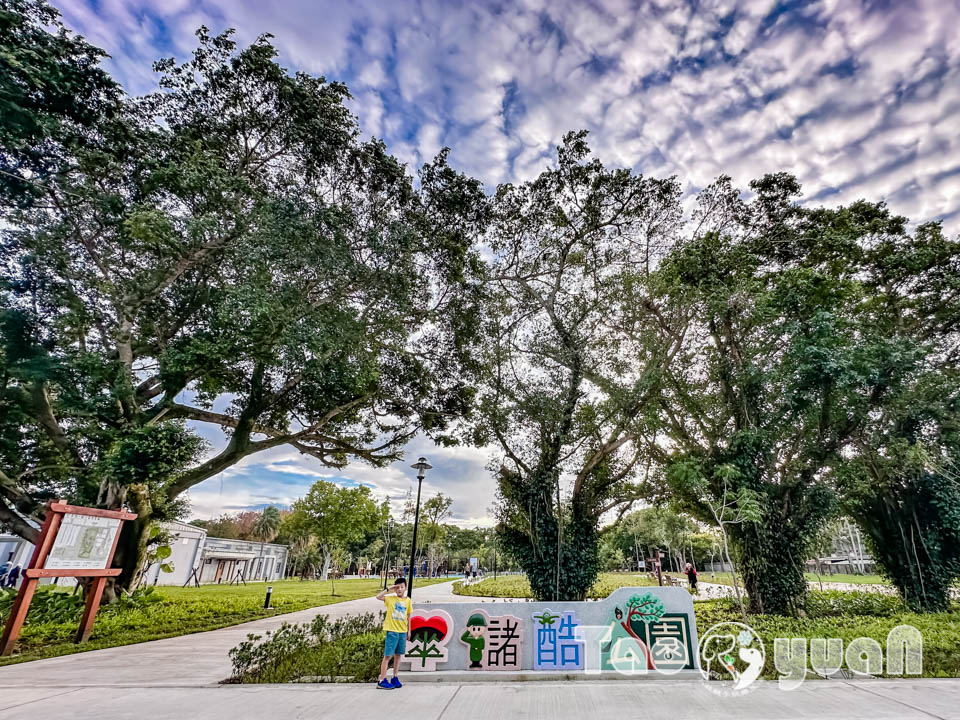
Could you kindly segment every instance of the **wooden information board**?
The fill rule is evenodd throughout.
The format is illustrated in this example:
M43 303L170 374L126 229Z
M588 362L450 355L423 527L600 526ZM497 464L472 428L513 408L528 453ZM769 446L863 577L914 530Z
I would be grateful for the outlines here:
M133 513L75 506L56 501L49 504L48 511L32 556L0 641L0 655L10 655L14 649L40 578L51 577L88 577L94 579L87 591L85 608L76 637L77 644L89 638L107 578L119 575L122 569L110 567L124 521L137 518Z

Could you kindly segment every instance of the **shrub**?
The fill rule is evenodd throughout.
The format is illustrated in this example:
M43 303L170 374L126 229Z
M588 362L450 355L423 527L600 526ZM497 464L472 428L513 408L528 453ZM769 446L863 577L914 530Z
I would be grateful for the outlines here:
M378 676L383 646L382 615L368 614L344 617L332 622L326 615L318 615L311 624L294 625L285 623L277 630L261 636L252 634L229 653L233 668L232 681L243 683L269 683L288 682L304 676L331 678L346 676L358 681L372 680Z
M84 600L81 592L71 593L55 586L50 585L39 587L31 602L25 625L32 625L79 622L84 608ZM141 587L130 593L124 593L113 604L100 606L98 618L134 610L138 610L163 601L153 587ZM9 615L16 596L16 590L9 589L0 592L0 622L4 622Z

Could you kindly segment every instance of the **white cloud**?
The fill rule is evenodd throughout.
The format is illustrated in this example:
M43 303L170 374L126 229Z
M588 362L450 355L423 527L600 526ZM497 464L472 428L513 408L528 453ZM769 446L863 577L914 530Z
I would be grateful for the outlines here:
M109 68L135 94L155 88L152 60L173 53L183 59L193 44L192 31L203 22L215 32L234 26L241 44L270 31L286 65L347 82L355 95L352 106L366 132L385 138L390 150L413 169L444 145L452 147L451 162L488 184L528 179L552 162L553 149L567 130L589 128L593 147L605 162L663 176L677 174L685 187L701 187L723 172L741 186L765 172L788 170L800 177L808 196L823 192L831 205L859 198L885 199L893 210L919 222L946 215L951 233L960 229L960 142L955 131L960 119L960 4L935 0L878 3L820 0L770 18L773 0L660 0L638 4L625 0L526 0L503 4L360 0L348 4L308 0L99 0L93 11L89 0L55 0L69 25L112 54ZM465 522L485 517L494 492L483 452L458 449L449 457L418 440L410 449L443 459L424 487L454 495L455 515ZM277 463L296 463L305 482L326 472L295 453L253 461L226 474L224 482L257 483L256 477L274 477ZM411 484L411 473L401 464L380 471L353 465L343 475L373 485L385 496L402 495ZM212 509L220 485L191 493Z

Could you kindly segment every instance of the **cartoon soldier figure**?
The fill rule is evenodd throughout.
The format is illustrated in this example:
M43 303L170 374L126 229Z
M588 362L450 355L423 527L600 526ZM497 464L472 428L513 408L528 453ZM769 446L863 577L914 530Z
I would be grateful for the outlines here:
M471 661L470 668L482 668L481 663L485 646L486 621L483 615L479 613L474 613L468 620L466 630L461 637L461 640L470 646L469 655Z

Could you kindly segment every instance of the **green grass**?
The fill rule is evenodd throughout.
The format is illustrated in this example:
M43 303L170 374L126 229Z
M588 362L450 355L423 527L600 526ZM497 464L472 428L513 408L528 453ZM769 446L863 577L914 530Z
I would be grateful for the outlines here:
M529 583L525 575L510 575L494 579L488 578L471 585L465 585L461 582L454 583L454 594L470 596L518 598L532 598L533 596ZM649 586L658 584L647 575L626 573L602 573L588 593L590 599L603 599L619 587L632 586Z
M818 583L822 580L823 583L869 584L886 585L890 585L889 581L877 574L866 574L862 575L848 574L823 574L818 577L816 573L805 573L805 577L809 582Z
M839 583L865 585L890 585L889 581L876 574L855 575L851 574L824 574L819 577L814 573L805 573L805 578L817 588L821 579L824 584L829 583ZM718 572L712 575L709 571L705 570L699 572L699 581L729 585L733 585L731 572ZM743 587L742 578L740 582L741 590Z
M330 582L287 580L273 582L272 610L263 610L263 604L267 583L260 582L237 586L205 585L198 587L156 587L164 601L145 607L111 614L98 615L91 639L82 645L72 643L79 622L49 623L32 623L28 620L21 634L18 653L0 659L0 666L8 664L177 636L216 629L250 621L344 601L373 596L382 586L382 582L376 579L336 580L335 587L337 594L333 596ZM417 586L444 582L443 578L417 580Z

